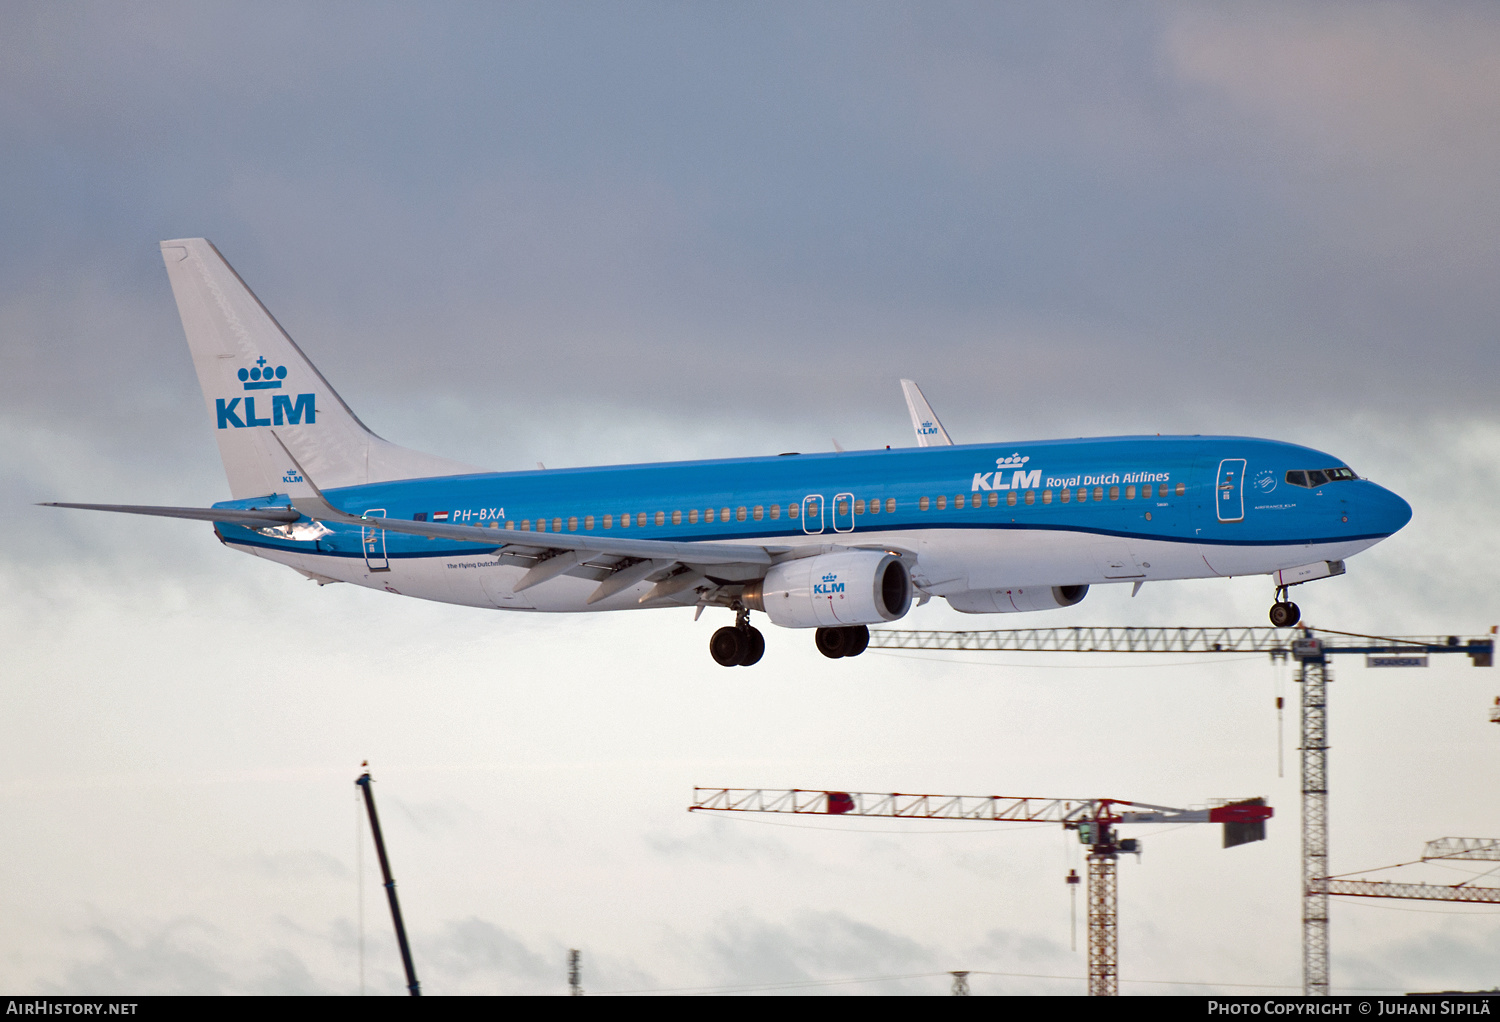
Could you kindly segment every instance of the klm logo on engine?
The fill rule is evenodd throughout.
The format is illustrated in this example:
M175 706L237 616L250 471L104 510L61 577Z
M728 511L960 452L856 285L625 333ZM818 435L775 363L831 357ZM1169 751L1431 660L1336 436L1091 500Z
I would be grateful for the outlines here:
M843 593L845 589L845 584L837 581L837 576L834 572L823 575L821 583L815 583L812 588L815 595L831 595Z
M264 404L257 411L255 395L228 399L216 399L217 429L246 428L262 426L314 424L316 420L315 394L310 393L294 395L279 394L271 395L269 415ZM283 366L271 366L260 356L253 367L239 369L237 375L245 391L281 389L287 376L287 368Z
M1013 489L1018 490L1040 487L1040 469L1026 470L1025 465L1030 460L1029 456L1023 457L1017 452L1006 458L996 459L996 471L973 474L972 491L989 490L1003 491ZM1010 470L1011 478L1008 484L1004 480L1005 470Z

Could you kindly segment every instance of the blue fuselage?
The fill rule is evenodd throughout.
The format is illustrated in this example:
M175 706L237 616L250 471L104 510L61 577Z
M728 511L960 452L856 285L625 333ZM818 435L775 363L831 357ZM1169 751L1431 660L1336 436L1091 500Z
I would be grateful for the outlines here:
M1339 459L1306 447L1261 439L1224 436L1147 436L1039 441L482 474L390 482L329 490L329 498L347 511L516 531L594 533L678 541L806 542L815 535L829 542L857 542L868 533L899 546L901 533L967 531L1071 533L1203 546L1276 547L1371 543L1390 535L1409 521L1412 511L1402 497L1359 478L1335 478L1311 485L1295 473L1326 473L1343 465ZM336 526L312 544L270 537L240 526L219 524L220 536L234 545L358 558L365 555L359 528ZM390 558L443 558L474 554L473 544L387 533L383 553ZM225 507L286 505L285 496L216 504Z

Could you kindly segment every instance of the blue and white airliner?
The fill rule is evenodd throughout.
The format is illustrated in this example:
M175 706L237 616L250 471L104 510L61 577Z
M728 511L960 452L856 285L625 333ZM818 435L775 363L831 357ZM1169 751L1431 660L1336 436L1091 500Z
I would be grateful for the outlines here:
M1337 457L1294 444L1235 436L1139 436L954 445L914 382L902 381L919 446L912 448L498 473L402 448L376 436L360 421L209 241L180 238L160 245L233 497L206 508L57 503L53 505L210 521L225 546L289 566L317 583L346 582L405 596L501 610L572 612L708 606L732 609L736 623L712 634L711 654L722 666L749 666L761 659L765 639L749 620L755 611L782 627L816 629L816 647L831 658L859 655L868 643L868 625L895 621L934 596L969 614L1035 611L1076 605L1098 584L1264 574L1274 581L1273 625L1294 626L1301 612L1286 598L1288 587L1343 573L1346 559L1400 530L1412 515L1403 498L1358 476Z

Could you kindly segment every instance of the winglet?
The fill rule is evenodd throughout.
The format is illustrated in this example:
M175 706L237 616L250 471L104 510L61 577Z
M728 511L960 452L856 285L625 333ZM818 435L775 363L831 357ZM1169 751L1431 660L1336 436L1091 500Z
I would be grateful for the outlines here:
M902 379L901 384L911 417L919 446L947 446L953 443L916 383L912 380Z

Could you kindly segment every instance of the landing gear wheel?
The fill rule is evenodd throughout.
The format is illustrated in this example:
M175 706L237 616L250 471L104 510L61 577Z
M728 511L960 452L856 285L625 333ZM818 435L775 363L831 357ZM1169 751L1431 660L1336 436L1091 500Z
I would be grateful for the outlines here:
M845 630L840 628L817 628L815 635L815 643L819 652L831 659L837 659L846 656L846 639Z
M743 633L733 626L726 626L715 631L710 640L710 651L713 658L719 665L727 667L739 666L745 658L749 644Z
M765 650L765 640L763 634L756 628L747 626L741 633L741 637L744 647L744 652L739 662L740 666L752 666L762 658Z
M869 630L865 625L835 628L820 628L816 631L815 642L819 652L832 659L857 656L864 652L869 642Z
M1270 610L1269 617L1273 626L1280 628L1287 628L1295 626L1301 620L1300 608L1294 603L1287 601L1282 601L1274 604Z

